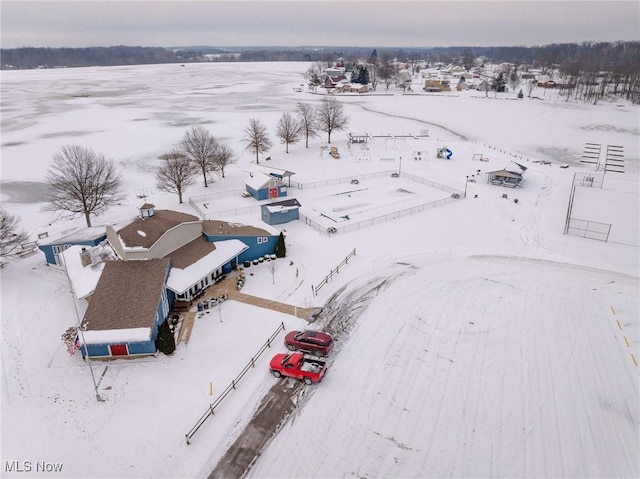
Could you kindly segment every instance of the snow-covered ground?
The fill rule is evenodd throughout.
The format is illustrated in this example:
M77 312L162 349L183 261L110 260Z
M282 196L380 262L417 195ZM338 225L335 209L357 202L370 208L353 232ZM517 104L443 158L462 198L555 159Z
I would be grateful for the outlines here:
M299 222L280 225L287 235L287 259L277 260L272 274L268 264L254 265L243 292L303 306L323 306L331 296L346 326L331 358L327 377L306 396L248 473L252 477L632 477L640 476L639 406L640 310L639 108L621 101L592 105L557 100L553 91L538 92L542 100L515 100L514 95L473 92L422 95L418 78L412 94L339 96L349 120L348 130L331 135L342 156L335 160L326 153L326 135L291 146L288 154L275 137L276 121L300 101L316 104L323 96L295 91L309 65L301 63L171 65L2 72L1 203L34 238L46 231L52 236L84 225L83 218L66 219L42 210L42 180L54 154L67 144L81 144L113 158L121 169L130 199L94 220L95 225L117 222L136 215L141 190L155 206L193 212L190 205L155 190L154 173L160 155L176 145L190 126L200 123L237 152L238 162L206 189L199 183L187 190L188 197L243 189L254 155L244 150L242 130L253 116L267 125L274 144L268 165L296 172L292 180L302 183L357 177L359 182L288 191L306 207L349 223L450 196L415 180L428 180L468 194L464 198L372 226L330 236ZM65 272L47 267L41 253L6 265L2 270L2 477L35 477L59 467L55 477L205 477L251 417L275 379L268 372L268 359L284 347L272 347L187 445L184 435L282 322L287 330L308 326L302 319L231 301L198 317L190 340L169 357L89 363L69 354L59 336L77 320ZM608 243L563 234L574 172L594 169L579 162L585 142L624 146L626 174L606 173L603 189L577 188L573 217L612 224ZM512 160L527 167L523 187L515 190L486 184L486 172L504 168ZM346 142L347 131L377 134L366 150ZM314 296L311 290L355 248L357 254ZM221 198L218 209L243 208L256 202L239 195ZM230 221L260 225L260 212L224 215ZM437 149L446 146L454 152L451 160L435 158ZM400 169L402 178L365 176ZM399 137L428 130L429 138ZM97 402L92 375L104 400ZM414 160L416 151L427 152L420 161Z

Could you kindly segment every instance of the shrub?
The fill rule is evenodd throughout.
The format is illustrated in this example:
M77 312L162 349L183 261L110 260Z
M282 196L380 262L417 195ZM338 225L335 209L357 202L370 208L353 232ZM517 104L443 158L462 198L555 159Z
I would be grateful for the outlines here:
M175 339L170 327L169 323L165 320L159 327L156 341L156 345L157 349L166 355L170 355L174 352L176 348Z

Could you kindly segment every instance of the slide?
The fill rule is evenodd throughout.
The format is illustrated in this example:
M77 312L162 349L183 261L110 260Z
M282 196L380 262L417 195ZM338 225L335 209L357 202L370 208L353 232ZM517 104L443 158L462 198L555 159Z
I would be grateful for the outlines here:
M452 155L452 151L451 150L447 148L446 151L446 159L451 159Z

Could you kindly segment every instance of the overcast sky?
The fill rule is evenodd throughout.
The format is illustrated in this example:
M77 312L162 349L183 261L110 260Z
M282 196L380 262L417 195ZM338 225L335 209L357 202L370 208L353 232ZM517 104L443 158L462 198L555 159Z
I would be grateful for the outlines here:
M624 1L413 1L278 1L94 1L90 0L58 1L1 0L0 6L2 48L26 46L45 47L78 47L124 45L135 46L320 46L421 47L444 46L529 46L557 43L593 41L640 40L640 1Z

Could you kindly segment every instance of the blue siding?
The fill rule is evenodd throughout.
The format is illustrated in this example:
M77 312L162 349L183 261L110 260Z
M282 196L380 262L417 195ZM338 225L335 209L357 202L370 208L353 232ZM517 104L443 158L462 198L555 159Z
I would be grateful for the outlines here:
M251 194L256 200L265 200L269 199L269 188L263 188L256 190L247 185L246 186L247 192ZM277 186L278 193L278 197L282 197L287 196L287 187L288 186L284 185Z
M129 355L144 354L155 354L157 350L155 342L157 337L158 329L159 325L166 320L171 310L175 298L175 294L163 286L158 295L156 313L151 330L150 341L127 342L127 346ZM109 344L88 344L87 349L89 357L106 357L110 356ZM169 261L163 284L165 284L170 272L171 265ZM81 351L84 358L85 356L84 346ZM167 301L162 301L166 294ZM128 356L112 356L116 358Z
M249 249L240 254L238 258L238 262L251 261L267 254L274 254L278 238L278 236L268 235L270 236L219 236L205 235L209 242L222 241L234 239L239 240L249 247Z
M280 212L270 212L264 205L262 208L262 220L270 225L275 225L280 224L299 219L299 208L285 210Z
M86 350L89 356L89 357L108 356L110 355L109 348L107 344L86 344ZM85 346L81 346L81 350L83 358L85 357Z
M61 246L65 245L70 246L74 245L87 246L91 247L96 246L106 239L106 234L104 235L92 240L81 241L54 243L43 245L39 245L38 247L45 255L47 263L57 265L56 261L55 254L53 250L55 246Z
M132 342L128 343L128 350L130 355L139 354L155 354L156 350L155 339L154 341L140 342Z

